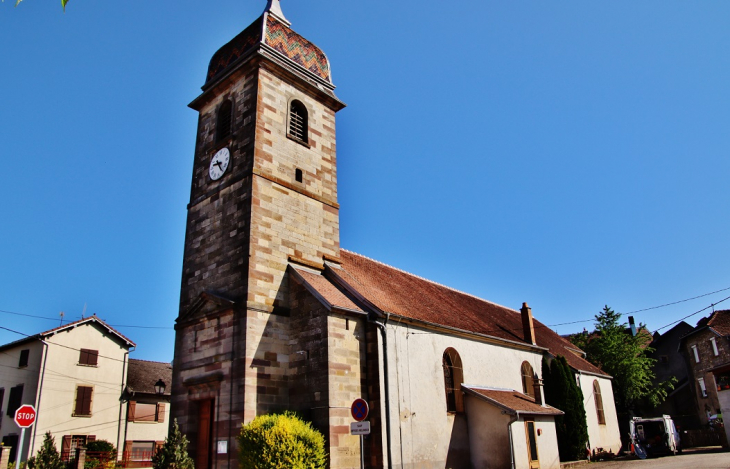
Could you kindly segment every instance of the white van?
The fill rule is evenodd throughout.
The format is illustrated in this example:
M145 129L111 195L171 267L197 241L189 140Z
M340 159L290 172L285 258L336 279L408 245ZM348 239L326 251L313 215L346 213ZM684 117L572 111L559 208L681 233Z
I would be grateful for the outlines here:
M663 415L662 417L652 418L633 417L630 423L630 433L633 452L643 460L648 456L671 454L676 454L681 451L680 437L672 419L669 415Z

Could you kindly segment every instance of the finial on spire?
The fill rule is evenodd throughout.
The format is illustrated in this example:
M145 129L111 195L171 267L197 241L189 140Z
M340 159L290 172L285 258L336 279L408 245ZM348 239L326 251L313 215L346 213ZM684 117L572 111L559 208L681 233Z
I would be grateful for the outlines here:
M273 15L279 20L289 26L292 24L285 18L280 5L280 0L269 0L265 11Z

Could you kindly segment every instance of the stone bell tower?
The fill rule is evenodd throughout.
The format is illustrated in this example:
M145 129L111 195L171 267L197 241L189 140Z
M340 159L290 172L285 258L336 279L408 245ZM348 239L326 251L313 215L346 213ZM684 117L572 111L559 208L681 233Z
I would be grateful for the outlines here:
M235 438L242 424L263 413L287 408L289 402L288 373L291 349L290 342L287 265L293 263L320 268L324 262L339 260L339 207L337 201L335 114L345 106L335 95L328 59L319 48L292 30L277 0L270 0L263 14L212 56L202 94L189 105L199 113L190 202L188 208L179 315L177 319L171 413L191 442L190 451L199 469L236 467Z

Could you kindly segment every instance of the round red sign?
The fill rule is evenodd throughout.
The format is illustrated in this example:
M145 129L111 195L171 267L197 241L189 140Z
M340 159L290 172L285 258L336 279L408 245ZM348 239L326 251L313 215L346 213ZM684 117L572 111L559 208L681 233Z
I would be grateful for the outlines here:
M367 403L364 399L358 398L353 403L351 407L351 412L352 416L357 422L361 422L367 418L369 411L369 407Z
M36 412L35 408L31 405L23 405L16 410L14 418L15 423L21 428L27 428L33 425L36 419Z

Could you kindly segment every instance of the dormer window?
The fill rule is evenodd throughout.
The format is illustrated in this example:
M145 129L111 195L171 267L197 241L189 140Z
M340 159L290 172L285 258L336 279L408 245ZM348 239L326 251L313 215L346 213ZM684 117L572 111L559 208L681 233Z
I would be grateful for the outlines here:
M290 105L289 118L289 126L288 133L290 137L306 144L308 143L308 114L306 106L298 100L293 100Z
M232 102L229 100L225 100L221 105L218 111L216 123L216 141L220 142L231 135L232 125Z

